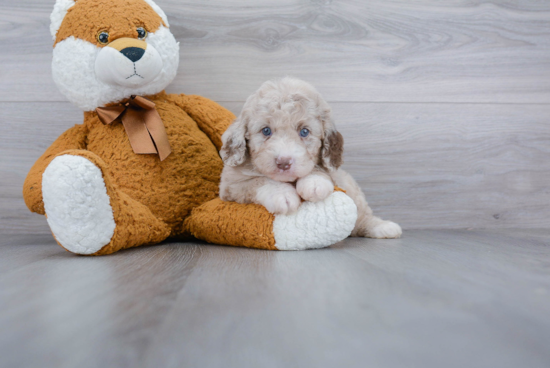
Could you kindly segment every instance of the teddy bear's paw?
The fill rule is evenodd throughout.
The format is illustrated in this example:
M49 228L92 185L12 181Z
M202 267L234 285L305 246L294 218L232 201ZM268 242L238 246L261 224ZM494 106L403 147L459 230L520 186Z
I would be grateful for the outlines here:
M342 192L334 192L323 201L302 203L297 212L290 215L276 215L273 225L273 230L275 241L275 246L280 250L300 250L316 248L322 248L334 244L348 237L354 228L357 217L357 207L351 198Z
M377 225L372 229L368 232L371 238L387 239L399 238L402 234L402 229L398 224L391 221L384 221Z
M66 249L73 253L86 255L95 253L110 242L116 227L110 202L101 170L91 162L85 158L73 155L63 155L55 158L46 169L43 175L42 186L44 205L48 223L57 241Z
M334 190L334 185L331 180L323 176L319 175L312 174L298 180L296 185L296 189L301 198L307 201L315 202L323 200L329 196Z

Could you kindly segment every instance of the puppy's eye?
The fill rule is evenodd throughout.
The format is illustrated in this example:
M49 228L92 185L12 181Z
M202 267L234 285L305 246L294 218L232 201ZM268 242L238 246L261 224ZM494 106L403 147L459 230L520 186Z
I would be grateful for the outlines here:
M262 132L264 136L271 136L272 132L270 128L268 127L266 127L262 129Z
M101 44L105 45L105 44L109 43L109 33L106 31L100 31L97 35L97 41Z
M142 40L146 38L148 34L148 32L142 27L138 27L137 29L138 39Z
M303 128L300 132L300 136L305 138L306 137L310 134L310 132L307 128Z

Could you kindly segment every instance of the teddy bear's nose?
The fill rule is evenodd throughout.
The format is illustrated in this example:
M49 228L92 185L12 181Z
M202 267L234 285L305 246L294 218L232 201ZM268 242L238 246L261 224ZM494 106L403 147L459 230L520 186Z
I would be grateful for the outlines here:
M120 51L121 53L133 62L135 62L141 59L145 52L145 50L141 48L137 47L126 47Z

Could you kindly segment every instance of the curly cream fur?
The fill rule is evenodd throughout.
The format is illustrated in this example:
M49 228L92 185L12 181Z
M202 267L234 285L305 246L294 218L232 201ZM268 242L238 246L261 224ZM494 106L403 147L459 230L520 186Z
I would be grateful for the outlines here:
M248 98L239 116L222 137L223 146L220 152L225 164L222 174L220 186L220 196L222 200L243 203L256 203L262 205L274 214L287 214L295 212L299 207L301 199L312 202L324 200L333 192L335 184L345 190L355 203L358 209L358 216L352 236L362 236L379 238L395 238L401 236L401 228L395 223L374 216L357 182L346 172L338 167L342 164L343 139L332 121L330 107L313 86L299 79L287 77L280 80L267 81L252 95ZM282 161L289 163L289 169L283 169L277 164ZM299 134L305 127L310 133L304 138ZM268 137L263 132L264 127L272 131Z

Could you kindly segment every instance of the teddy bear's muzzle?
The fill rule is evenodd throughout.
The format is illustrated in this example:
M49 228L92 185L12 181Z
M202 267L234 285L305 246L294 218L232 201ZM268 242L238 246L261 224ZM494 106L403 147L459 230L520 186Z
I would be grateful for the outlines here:
M141 40L129 38L120 38L110 43L101 50L96 58L95 69L96 75L99 80L107 84L112 85L133 88L137 88L146 85L155 79L161 71L163 66L162 60L156 49L152 46Z

